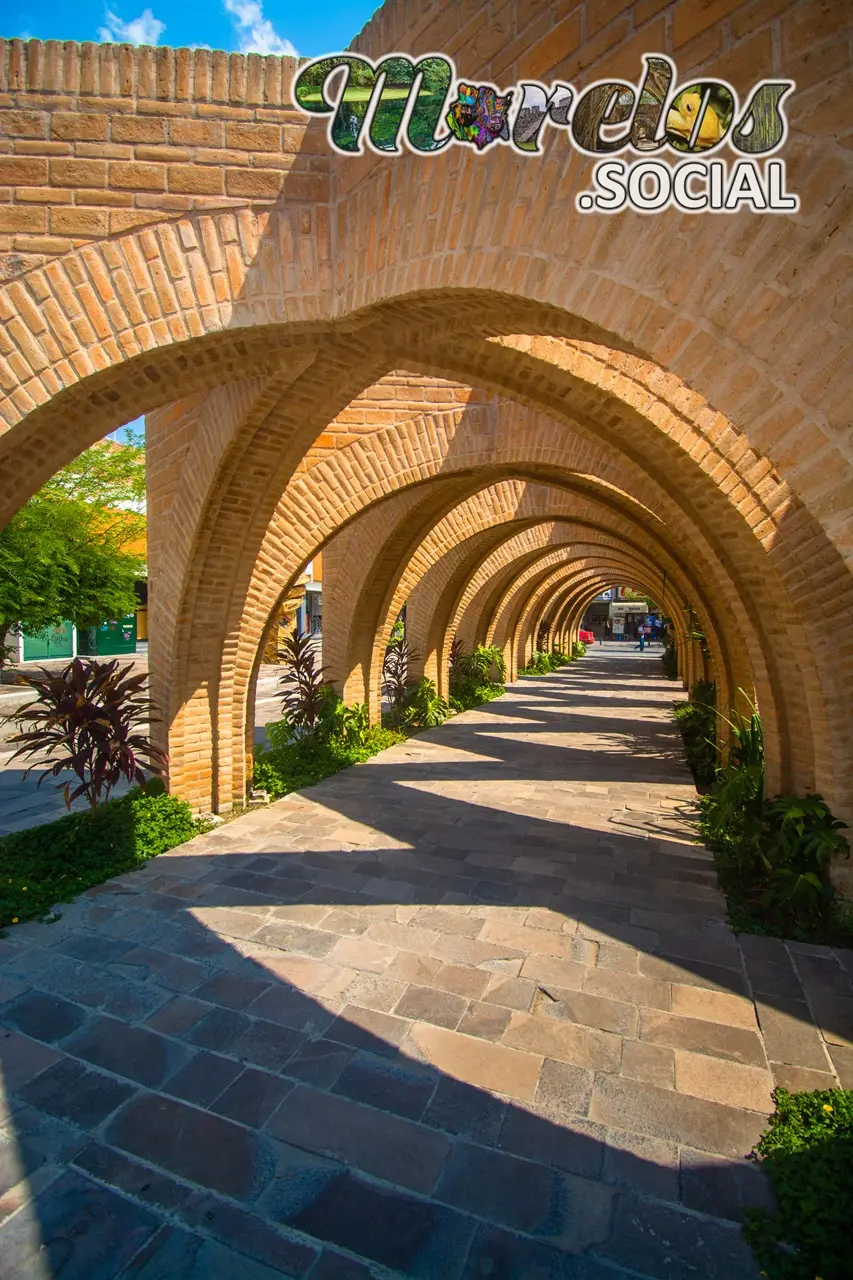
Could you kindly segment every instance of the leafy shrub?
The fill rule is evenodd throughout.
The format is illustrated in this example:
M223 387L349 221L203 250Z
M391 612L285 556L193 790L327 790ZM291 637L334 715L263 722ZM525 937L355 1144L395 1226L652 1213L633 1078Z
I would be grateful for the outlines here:
M382 692L391 704L391 716L397 723L402 720L409 688L409 674L412 663L416 660L416 655L403 635L392 640L387 648L383 664L383 675Z
M587 646L585 642L575 640L572 645L572 658L579 658L585 656L587 652Z
M519 676L532 675L543 675L548 674L555 670L556 666L550 654L541 650L535 650L528 664L519 670Z
M552 664L552 668L555 669L566 665L573 661L573 655L568 654L564 651L555 646L551 651L550 656Z
M449 668L450 696L448 701L449 709L459 712L474 708L504 694L505 664L503 654L498 646L477 645L471 655L465 655L461 640L455 639L451 645Z
M674 704L673 711L683 739L685 758L699 790L707 791L715 781L717 769L716 722L716 688L714 682L696 682L691 689L689 701Z
M496 683L480 684L471 681L458 686L455 693L451 693L449 704L452 710L460 712L480 706L503 695L506 691L504 685Z
M164 792L157 780L118 799L108 800L95 808L0 838L0 926L42 916L56 903L69 902L86 889L144 864L147 860L181 844L209 828L205 822L194 819L188 804Z
M38 786L46 779L70 770L80 780L75 788L70 781L58 785L68 809L76 798L85 797L92 809L109 799L111 791L120 780L143 784L147 774L162 774L168 758L153 746L141 729L150 718L150 704L145 692L148 673L131 674L131 663L121 669L117 660L104 663L92 658L76 658L55 675L45 668L19 675L17 682L32 689L38 696L12 715L20 730L10 741L20 744L11 759L24 756L32 760L24 775L25 779L35 766L50 762L50 767L39 777Z
M845 825L835 819L820 795L780 796L768 801L764 797L763 731L758 712L753 706L750 718L738 715L729 723L731 731L727 764L719 770L711 791L700 799L699 831L715 857L720 883L727 897L730 922L737 931L765 933L814 942L845 941L853 935L853 913L828 879L832 858L849 855L849 842L840 834Z
M844 1089L793 1093L777 1087L773 1095L777 1108L751 1156L759 1159L772 1184L778 1205L777 1213L754 1208L748 1210L744 1233L764 1274L771 1280L843 1280L850 1275L850 1225L853 1220L853 1091Z
M476 645L471 655L462 659L462 673L470 677L475 677L482 683L501 683L505 680L506 672L505 662L502 650L496 645L481 645Z
M451 709L447 701L437 694L435 683L426 677L422 677L418 682L407 689L402 719L404 723L414 728L426 729L439 726L449 717Z
M256 749L252 784L254 788L265 790L273 800L316 783L342 769L363 761L398 742L405 740L405 734L375 725L367 728L359 745L348 745L339 737L334 736L325 742L317 738L283 741L274 732L273 726L267 726L267 737L278 742L269 748L261 746Z
M330 687L323 677L325 668L317 666L314 646L310 637L299 633L295 627L293 631L285 640L279 652L279 656L285 668L280 680L283 721L292 736L310 738L318 731L322 712L330 697Z

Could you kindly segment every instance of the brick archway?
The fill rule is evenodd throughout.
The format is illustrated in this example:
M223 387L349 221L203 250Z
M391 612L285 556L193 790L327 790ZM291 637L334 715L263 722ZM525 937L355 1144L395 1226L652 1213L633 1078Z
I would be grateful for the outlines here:
M202 50L178 65L166 50L155 75L144 51L86 55L12 43L0 61L0 84L15 118L7 230L32 222L19 274L0 291L4 338L0 371L0 519L74 453L130 416L158 408L165 465L152 492L152 542L175 542L174 562L160 564L161 644L151 658L159 695L168 709L176 785L197 804L227 806L242 793L252 672L287 557L283 516L299 482L308 505L329 501L316 460L366 387L401 366L433 380L451 377L516 402L506 411L529 424L528 449L504 463L542 480L586 473L661 517L669 544L688 548L733 649L740 643L771 724L780 784L821 788L840 813L853 814L848 782L853 739L844 713L853 661L836 643L853 606L850 464L841 434L846 390L842 299L816 324L813 302L840 277L839 198L851 157L819 123L818 104L845 73L839 62L826 63L821 86L806 78L791 107L790 177L803 200L803 214L791 219L582 219L562 197L581 185L588 165L554 141L534 163L521 165L503 150L482 165L456 147L432 162L441 181L423 183L423 162L409 156L331 161L318 128L265 124L257 114L287 101L281 62L229 59L225 70ZM714 63L713 41L730 40L729 16L710 16L700 0L684 0L666 17L627 2L605 27L611 43L580 38L592 14L578 14L578 40L552 52L536 41L538 67L500 63L501 53L477 56L468 71L482 76L635 74L642 47L675 52L683 75ZM78 206L83 180L63 170L70 210L40 231L18 197L16 157L54 177L30 136L67 149L76 164L94 137L130 153L110 158L105 181L128 192L126 207ZM800 0L781 14L737 16L750 40L750 73L783 57L794 68L822 21L818 0ZM210 162L198 102L212 121L225 100L247 114L239 129L214 122L245 153L247 180L228 177L222 192L178 190ZM150 101L161 101L197 151L150 160L136 154ZM367 52L406 44L406 7L392 3L357 42ZM441 38L450 13L429 1L418 38ZM372 473L381 493L427 481L412 462L412 475ZM433 475L463 468L435 451ZM421 417L419 447L433 448L430 418ZM356 514L340 487L331 495L344 517ZM524 50L524 21L513 12L513 40ZM152 196L161 163L168 194ZM464 215L453 204L458 189L467 192ZM494 457L486 440L469 457ZM566 462L569 436L579 461ZM194 652L190 635L210 637Z

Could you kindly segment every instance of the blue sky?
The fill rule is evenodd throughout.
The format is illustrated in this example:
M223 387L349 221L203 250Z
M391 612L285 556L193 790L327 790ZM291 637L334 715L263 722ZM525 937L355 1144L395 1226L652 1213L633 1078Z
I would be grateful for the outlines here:
M11 37L87 41L109 40L137 44L158 44L179 47L201 45L228 51L291 54L311 57L343 50L380 5L380 0L327 0L324 4L286 0L160 0L79 0L70 6L65 0L6 0L0 36Z

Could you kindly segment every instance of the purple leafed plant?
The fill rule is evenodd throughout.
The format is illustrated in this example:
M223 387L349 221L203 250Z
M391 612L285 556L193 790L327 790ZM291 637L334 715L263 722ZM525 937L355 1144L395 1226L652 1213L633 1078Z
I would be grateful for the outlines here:
M120 779L143 784L147 774L162 775L169 758L155 747L141 730L150 720L150 705L146 690L147 672L131 675L132 665L120 668L117 660L106 662L76 658L57 675L44 668L18 676L18 683L30 687L37 695L35 700L16 712L13 717L20 730L10 741L20 744L11 759L23 756L32 759L24 777L40 764L51 764L37 784L70 770L80 780L76 787L71 779L58 786L68 809L74 800L84 795L93 810L107 799Z

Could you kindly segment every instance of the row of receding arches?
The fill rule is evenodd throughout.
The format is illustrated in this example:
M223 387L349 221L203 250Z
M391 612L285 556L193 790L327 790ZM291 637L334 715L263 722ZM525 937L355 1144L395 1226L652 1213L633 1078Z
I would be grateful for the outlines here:
M30 370L38 357L45 371L12 381L3 409L10 424L0 450L16 449L15 481L0 486L4 511L13 510L57 465L141 409L148 411L151 669L172 787L202 810L242 802L251 768L254 685L265 638L287 589L318 549L325 549L327 655L345 696L377 706L381 657L392 620L406 601L426 668L443 685L449 637L497 639L515 670L542 621L572 630L584 600L615 578L657 597L680 629L688 604L706 638L707 659L684 645L683 678L706 673L716 681L723 708L743 689L757 696L765 722L769 787L821 791L841 815L853 814L853 731L846 710L853 656L833 628L853 612L853 580L823 515L815 515L739 428L678 378L554 305L469 287L407 293L328 321L263 321L267 301L256 302L257 317L212 316L187 300L184 316L118 331L120 312L104 303L104 339L81 330L72 376L49 364L46 336L62 299L60 266L33 281L14 284ZM102 296L140 250L131 236L81 251L79 271L98 253ZM162 270L174 272L185 241L189 276L204 240L190 219L170 236ZM275 251L275 218L247 249L246 273ZM548 548L513 541L540 537L548 525L570 524ZM145 260L157 263L159 233L145 231ZM817 599L824 626L811 625Z
M154 671L160 695L169 698L174 785L191 797L225 806L241 797L250 768L254 684L266 635L291 584L319 548L324 552L324 662L346 700L367 702L374 717L379 715L382 659L390 630L404 603L418 666L446 693L450 642L500 644L511 676L524 664L543 629L552 642L570 641L590 600L611 581L624 582L654 596L674 620L682 679L713 678L724 709L742 689L759 697L767 731L769 772L774 785L810 789L818 772L826 791L838 782L810 727L813 706L824 715L825 695L800 614L785 583L780 523L797 505L767 490L745 503L737 470L681 409L647 391L654 370L636 360L626 373L620 354L587 344L529 338L482 343L480 367L549 358L551 381L568 365L559 412L555 412L556 389L512 398L494 392L512 380L493 371L486 392L472 393L438 379L434 370L388 374L353 396L296 456L243 585L233 590L221 650L208 668L209 683L189 674L178 601L201 600L208 585L197 566L199 523L187 510L210 496L197 482L216 437L239 442L242 466L264 483L264 463L245 446L253 431L278 435L318 389L317 372L301 351L279 387L262 378L235 382L149 417L149 447L153 469L183 449L166 531L152 546L155 612L163 661ZM219 493L208 546L231 517ZM706 641L701 647L686 635L694 618ZM437 390L449 387L450 407L436 408ZM308 377L301 395L285 395ZM390 399L399 410L373 410ZM206 752L205 724L216 747ZM646 385L641 411L636 388Z

